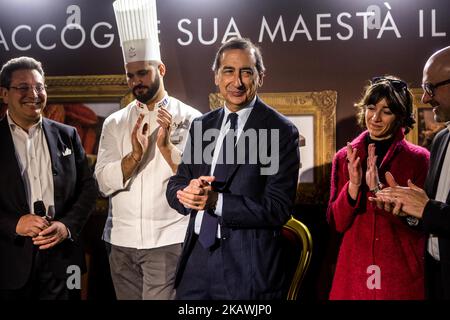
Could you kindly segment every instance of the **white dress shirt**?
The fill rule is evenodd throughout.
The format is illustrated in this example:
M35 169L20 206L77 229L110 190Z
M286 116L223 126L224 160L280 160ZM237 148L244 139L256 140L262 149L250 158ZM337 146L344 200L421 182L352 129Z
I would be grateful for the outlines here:
M16 157L18 161L21 174L26 190L27 199L30 211L29 213L33 213L34 206L33 205L35 201L43 201L45 206L46 210L54 213L54 188L50 154L44 132L42 126L42 118L34 125L27 132L14 122L7 111L7 118L15 149Z
M158 106L162 105L172 114L171 142L181 151L184 149L190 125L194 118L201 116L200 112L172 97L167 96L155 107L154 111L148 111L147 107L135 100L126 107L110 115L104 122L95 170L95 174L101 193L110 198L108 215L103 234L103 239L114 245L139 249L149 249L183 242L189 218L179 214L168 205L165 194L169 178L174 174L156 145L156 138L158 126L156 119ZM124 183L121 165L122 158L132 151L131 138L131 132L140 113L145 113L144 122L149 123L149 147L140 164L129 180Z
M448 146L446 152L439 179L435 200L445 203L450 189L450 170L447 168L450 168L450 146ZM427 248L428 252L435 260L440 261L439 250L439 246L438 237L431 234L430 235ZM447 124L447 130L450 130L450 121Z
M220 133L215 147L211 164L211 168L210 175L213 176L214 172L222 145L224 138L230 129L231 123L229 122L227 123L228 116L231 112L226 105L223 107L224 111L224 115L220 130ZM256 101L256 95L253 100L249 104L249 105L236 112L238 114L237 127L236 142L239 138ZM195 221L194 232L199 235L200 232L201 224L203 219L204 211L202 210L197 213ZM223 200L223 195L219 192L215 211L214 213L218 216L222 216ZM220 223L217 230L217 238L220 238L221 234L220 229Z

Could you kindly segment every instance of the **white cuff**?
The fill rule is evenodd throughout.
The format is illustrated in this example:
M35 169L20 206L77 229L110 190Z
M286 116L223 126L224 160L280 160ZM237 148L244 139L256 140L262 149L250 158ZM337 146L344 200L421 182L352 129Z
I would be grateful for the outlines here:
M218 216L222 216L223 202L223 195L222 193L218 193L218 199L216 204L216 208L214 213Z

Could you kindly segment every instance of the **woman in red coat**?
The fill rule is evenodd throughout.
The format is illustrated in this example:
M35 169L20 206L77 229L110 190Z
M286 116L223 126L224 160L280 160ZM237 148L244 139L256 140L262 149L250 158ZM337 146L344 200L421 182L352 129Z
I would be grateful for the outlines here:
M376 77L366 89L364 96L356 106L359 110L358 117L360 124L367 129L344 148L338 151L333 160L330 199L327 212L327 218L332 227L343 236L329 299L362 299L366 300L417 299L424 299L424 271L423 266L425 237L416 221L410 218L401 217L377 208L375 204L368 201L368 197L374 195L384 183L385 171L391 171L401 185L406 185L409 178L418 186L423 186L429 163L429 151L406 141L404 136L413 126L412 95L403 81L393 77Z

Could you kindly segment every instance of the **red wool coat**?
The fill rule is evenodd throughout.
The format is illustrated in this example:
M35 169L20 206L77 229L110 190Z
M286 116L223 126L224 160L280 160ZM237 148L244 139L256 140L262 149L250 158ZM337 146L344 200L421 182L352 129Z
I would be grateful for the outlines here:
M328 222L343 236L330 295L330 299L359 299L368 300L415 299L424 299L424 259L426 235L420 231L420 224L417 228L409 226L404 217L399 217L378 208L372 203L368 201L368 197L374 195L369 191L365 181L365 175L367 155L367 130L351 142L352 148L357 148L363 169L363 179L360 191L354 207L349 201L348 192L348 185L349 177L346 160L346 147L338 151L333 160L330 198L327 213ZM388 150L378 170L381 183L385 184L385 172L390 171L400 185L407 185L407 178L420 187L423 187L429 164L429 153L426 149L410 143L404 139L403 131L399 130L391 146Z

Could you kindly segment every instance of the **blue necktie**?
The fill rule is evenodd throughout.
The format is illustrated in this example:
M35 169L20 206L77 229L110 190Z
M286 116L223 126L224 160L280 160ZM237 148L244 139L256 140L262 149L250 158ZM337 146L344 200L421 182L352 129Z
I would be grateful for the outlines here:
M230 113L227 118L227 122L230 121L230 129L224 137L218 159L214 171L214 175L217 182L225 183L227 175L228 167L226 163L227 143L227 138L229 142L230 140L234 142L233 147L236 143L236 132L238 115L235 113ZM202 221L201 226L199 237L199 241L205 249L210 248L215 242L217 232L218 222L218 217L215 215L213 210L205 210ZM231 135L233 137L226 138Z

